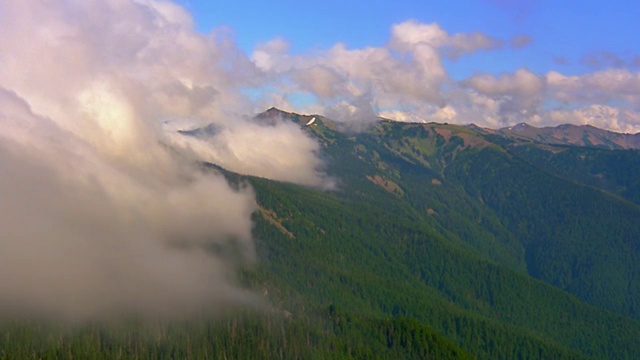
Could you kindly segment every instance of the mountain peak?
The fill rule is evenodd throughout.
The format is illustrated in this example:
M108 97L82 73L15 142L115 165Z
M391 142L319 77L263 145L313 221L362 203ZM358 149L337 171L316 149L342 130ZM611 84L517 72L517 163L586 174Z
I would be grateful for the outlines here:
M272 118L280 116L292 115L292 113L290 113L275 107L272 107L257 115L256 118Z

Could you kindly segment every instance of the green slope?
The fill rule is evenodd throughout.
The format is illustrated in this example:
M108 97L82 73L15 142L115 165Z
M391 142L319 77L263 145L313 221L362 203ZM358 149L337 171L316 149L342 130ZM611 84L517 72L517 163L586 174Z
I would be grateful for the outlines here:
M451 125L380 122L362 132L350 133L324 117L317 116L315 125L303 128L320 142L328 173L337 179L338 189L325 191L229 173L214 166L233 182L249 182L254 189L260 208L254 215L258 264L239 271L239 278L246 287L265 296L266 308L250 309L219 318L179 324L121 325L111 329L96 325L62 332L34 322L0 325L0 359L51 359L69 357L92 359L252 358L325 359L329 358L502 359L637 359L640 353L640 324L638 320L640 215L636 176L629 176L625 169L637 169L638 153L552 146L499 137L476 129ZM305 125L313 116L289 114L273 109L258 117L261 122L280 117Z
M526 163L518 160L495 159L496 154L486 152L457 164L450 170L451 176L468 180L473 173L473 181L466 181L466 191L477 195L490 207L501 215L502 223L516 235L525 248L528 268L530 274L568 291L591 303L620 313L638 317L640 308L640 286L638 279L640 261L640 228L637 223L640 218L640 208L636 205L594 188L578 184L538 170ZM489 163L499 165L485 166Z
M639 208L620 197L625 195L614 190L621 184L629 192L637 191L622 170L605 172L611 179L602 188L588 182L594 175L577 176L543 167L514 150L518 148L511 139L499 139L476 132L472 129L453 125L381 123L366 132L349 134L332 131L321 122L308 130L312 134L326 140L324 152L330 164L330 169L342 180L341 197L379 206L413 223L419 222L453 248L525 274L531 275L572 293L593 305L614 311L623 316L638 317L638 238ZM612 168L606 162L615 152L604 152L590 161L590 168ZM457 277L459 283L477 271L471 270ZM570 331L594 325L573 323ZM626 152L626 157L634 160L638 152ZM637 169L637 164L628 161L629 169ZM555 165L557 169L568 169L570 166ZM364 219L355 224L373 224ZM481 283L486 275L474 279ZM496 309L491 300L488 308ZM537 299L531 306L540 306ZM538 144L541 150L548 145Z
M640 226L640 206L633 204L639 191L640 151L560 147L528 142L518 143L513 140L480 133L471 128L451 125L381 122L364 133L348 134L333 132L324 150L333 171L353 193L362 192L369 202L385 202L385 206L392 206L388 200L377 200L372 185L380 192L386 192L415 211L404 215L421 219L450 241L478 255L531 275L570 292L590 303L622 314L639 318L640 294ZM308 130L311 134L325 139L328 130L320 124Z
M385 208L289 185L276 184L265 180L253 179L253 183L263 207L272 210L273 219L280 219L284 232L269 221L258 219L256 231L260 238L259 253L263 255L261 275L253 281L270 290L279 305L294 313L316 307L339 306L354 315L384 319L403 316L427 325L473 354L481 358L513 358L518 353L527 358L548 358L580 356L602 358L624 358L639 353L640 347L633 342L640 328L637 322L588 305L558 289L516 271L481 258L453 244L437 234L428 226Z
M604 190L622 197L637 204L640 204L640 151L634 150L606 150L582 147L558 146L538 146L531 144L510 146L509 151L528 162L546 171L573 182L577 182Z

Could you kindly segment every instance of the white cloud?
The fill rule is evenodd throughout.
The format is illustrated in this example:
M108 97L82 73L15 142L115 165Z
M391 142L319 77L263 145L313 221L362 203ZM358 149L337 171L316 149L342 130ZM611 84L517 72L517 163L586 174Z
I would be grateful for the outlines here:
M330 67L322 65L317 65L301 70L292 72L292 78L298 85L301 90L315 94L322 98L334 98L345 93L344 84L345 86L346 79L339 74L336 70Z
M423 46L439 49L445 49L448 55L455 58L461 55L471 53L480 50L485 50L494 49L502 46L501 42L486 35L480 32L466 33L461 33L450 35L446 32L436 23L427 24L419 23L415 21L407 21L393 26L392 33L391 47L396 50L409 52L414 51L416 47Z
M171 137L173 142L189 149L201 159L221 166L229 170L243 174L248 174L276 180L292 182L322 188L332 188L334 184L333 180L329 178L322 172L324 164L317 156L320 150L317 142L301 130L299 125L277 119L276 123L262 124L255 122L244 122L240 121L226 128L221 128L219 132L206 137L195 137L174 133Z
M220 174L204 173L197 163L199 153L163 130L164 120L185 119L194 124L216 123L223 131L207 145L219 151L218 163L231 169L289 181L321 186L321 163L316 154L318 145L293 124L280 124L267 129L259 128L241 115L257 110L242 90L261 85L271 78L234 45L231 32L222 28L204 36L194 31L191 16L171 2L147 0L94 0L59 2L31 0L0 1L0 165L9 176L0 178L0 317L12 314L38 315L83 321L118 315L162 316L184 316L204 310L251 301L233 282L234 269L244 260L252 260L251 216L256 202L250 189L235 190ZM214 246L236 253L223 255L206 249Z
M635 105L640 105L640 73L621 69L611 69L580 75L568 76L555 72L551 72L547 74L547 81L552 90L552 96L559 101L570 102L595 102L604 103L610 101L626 101Z
M295 101L283 101L293 111L319 112L343 121L359 121L375 119L377 115L405 121L441 121L477 124L490 127L501 127L521 122L552 125L559 119L557 111L568 112L577 106L585 108L595 105L618 109L618 114L631 114L637 112L640 105L640 83L638 74L625 69L612 69L578 75L566 75L555 72L540 75L524 68L508 73L496 74L480 73L459 82L450 80L443 58L454 59L462 55L502 48L503 42L482 33L449 34L437 24L425 24L414 21L408 21L392 26L389 43L383 47L369 47L350 49L339 43L328 49L300 55L288 54L288 45L280 38L257 49L253 59L264 56L258 63L269 62L270 66L262 66L275 81L274 90L280 94L279 100L288 99L291 94L307 93L316 97L317 104L296 108ZM532 40L529 36L522 35L506 40L510 46L516 48L527 46ZM597 124L610 129L631 129L613 121L604 121L605 114ZM633 116L627 116L626 123L632 122Z
M265 71L269 71L278 67L279 60L278 58L286 54L290 47L288 43L283 38L275 38L261 45L257 48L254 51L251 58L258 68Z
M469 86L482 93L490 95L511 95L515 94L524 98L539 96L544 89L544 80L530 71L525 69L521 69L512 74L503 73L498 77L488 74L476 75L465 81Z
M289 54L288 45L283 39L277 39L259 46L252 55L252 59L273 81L270 91L279 94L277 100L293 111L322 113L343 122L354 122L370 121L380 116L401 119L427 119L431 121L465 121L474 114L503 123L525 114L533 118L541 102L545 84L543 78L525 69L498 77L490 75L480 75L469 80L465 92L450 79L443 61L443 57L454 58L479 51L499 49L503 42L478 32L470 33L449 34L437 24L424 24L414 21L406 21L392 27L390 40L385 47L368 47L351 49L340 43L328 49L300 55ZM477 110L482 106L473 103L472 98L478 94L492 100L497 109L487 109L495 113L484 115L465 108L470 106ZM310 94L317 99L317 104L305 104L301 109L287 99L297 94ZM529 40L526 36L514 40L521 46Z
M402 122L415 122L422 123L427 121L417 115L413 112L407 111L397 110L385 110L380 112L380 116L386 119Z
M480 33L460 34L449 35L436 24L421 24L411 20L394 26L388 47L369 47L349 50L344 44L337 44L329 49L301 55L291 55L287 53L288 47L283 40L277 39L259 46L253 53L252 58L259 68L267 72L275 81L276 90L288 94L299 92L312 93L328 114L343 114L339 118L361 121L364 117L372 120L377 113L377 109L400 105L412 105L426 102L443 107L442 86L450 82L442 61L443 54L452 57L500 46L500 42Z
M559 110L550 110L548 113L549 120L554 124L563 124L565 123L583 125L591 125L596 127L603 128L622 133L640 133L640 113L629 109L603 105L588 105L577 109Z
M207 253L206 247L215 244L222 246L231 240L240 246L238 256L252 259L251 226L250 215L256 207L250 190L234 191L222 177L202 174L187 164L176 163L167 152L165 162L155 163L156 169L129 167L127 163L113 161L83 139L61 128L51 120L33 113L26 102L11 92L0 89L0 164L11 175L0 178L0 195L3 200L0 206L0 294L0 316L39 316L70 321L101 320L126 315L167 318L188 316L251 299L230 282L236 261ZM176 241L184 244L185 249L176 249Z
M639 75L626 70L610 70L570 76L551 71L545 75L537 75L524 68L512 73L507 73L496 76L488 74L476 75L462 82L463 90L451 93L447 100L456 106L459 114L457 121L473 122L490 127L500 127L522 122L526 122L536 125L547 125L551 126L565 123L586 124L615 131L634 132L638 130L638 112L640 89ZM472 114L475 114L476 120L471 120Z
M482 74L474 76L462 82L463 86L467 86L482 95L490 98L494 101L490 103L493 109L487 109L496 111L503 125L516 122L528 121L534 119L538 114L540 106L543 102L546 85L545 79L525 69L521 69L512 74L504 73L499 76L487 74ZM498 105L497 109L493 106Z

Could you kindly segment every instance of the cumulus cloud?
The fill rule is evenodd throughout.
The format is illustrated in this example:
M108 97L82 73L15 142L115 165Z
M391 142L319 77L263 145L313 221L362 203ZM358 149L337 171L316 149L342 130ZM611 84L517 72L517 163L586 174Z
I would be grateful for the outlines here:
M451 35L446 32L436 23L428 24L424 24L413 21L407 21L393 26L392 31L391 47L400 51L414 51L416 47L425 46L437 49L443 49L447 55L453 58L480 50L488 50L498 48L502 46L502 42L492 38L480 32L466 33L460 33Z
M252 301L234 282L235 267L253 259L250 217L256 206L251 188L230 184L220 175L203 169L198 163L213 160L231 170L319 186L321 163L317 156L317 145L297 126L282 123L265 129L241 115L256 111L243 89L259 86L270 77L233 44L233 33L223 28L204 35L194 31L191 16L171 2L148 0L93 0L54 2L34 0L8 0L0 3L0 164L4 175L0 179L0 317L39 316L81 321L100 319L118 315L180 317ZM213 123L222 130L219 135L197 146L161 125L169 120L183 120L196 127Z
M499 127L525 122L537 125L555 125L561 120L580 122L581 118L564 116L578 110L605 108L617 109L617 114L604 112L616 118L618 122L605 120L606 115L590 117L593 125L613 130L633 129L623 124L629 124L640 109L639 74L630 70L637 62L634 56L623 57L603 52L595 54L587 61L594 66L607 66L605 70L575 75L566 75L556 71L537 73L525 68L506 73L496 74L479 72L467 78L458 81L451 79L447 70L447 61L464 61L460 57L482 51L495 51L503 48L505 44L515 49L527 46L532 42L531 36L523 35L504 40L496 39L479 32L451 34L435 23L427 24L411 20L392 26L390 38L385 46L350 49L339 43L328 49L293 55L288 53L289 45L283 39L276 39L258 47L252 55L253 61L262 71L273 79L271 100L292 111L322 113L338 120L350 123L375 120L380 116L400 121L437 121L459 123L475 123L482 126ZM514 13L532 11L531 4L513 6L499 1L493 3ZM294 98L308 95L313 97L301 107L297 106ZM558 56L553 61L559 65L566 64L567 59Z
M271 179L298 183L310 186L329 189L333 188L334 181L322 172L324 164L317 156L320 150L318 143L308 135L300 131L299 125L279 119L269 123L251 122L247 121L235 123L204 136L187 136L177 132L171 135L172 141L192 151L199 159L216 164L229 170L243 174L250 174Z
M460 115L456 109L453 106L447 105L443 107L432 106L430 107L422 107L418 116L416 111L406 111L394 109L381 111L380 115L384 118L391 119L402 122L422 122L420 123L434 122L445 123L458 121Z
M51 119L33 113L25 100L6 90L0 90L0 163L5 173L0 179L0 195L3 199L0 209L0 316L5 317L39 316L70 321L110 319L124 315L170 318L217 311L236 302L250 302L249 297L233 284L233 270L240 259L250 261L253 255L250 216L256 206L250 189L234 190L222 177L202 173L192 164L182 164L169 153L156 155L167 157L153 169L121 161L115 162L87 141L61 128ZM230 249L236 258L212 250L216 247Z
M390 110L396 114L422 107L415 104L434 105L439 108L446 105L443 89L451 83L443 62L443 58L454 59L479 51L493 50L502 47L502 41L490 37L480 32L449 34L437 24L425 24L414 21L408 21L392 26L390 40L386 46L351 49L339 43L326 50L317 50L310 54L293 55L288 53L288 44L283 39L275 39L257 47L252 56L254 64L274 80L273 86L281 93L293 96L300 93L314 95L319 106L312 108L343 122L364 122L377 119L381 109L395 108Z
M561 118L568 121L573 118L558 115L573 112L577 107L569 104L578 103L579 107L594 105L616 108L619 114L635 113L638 109L638 74L621 68L616 68L578 75L566 75L553 71L543 74L522 68L509 73L493 74L480 72L458 82L450 78L446 66L446 61L462 61L460 57L478 52L499 50L506 44L512 48L527 47L533 40L525 34L502 41L479 32L451 34L435 23L427 24L411 20L392 26L389 42L384 47L368 47L351 49L339 43L328 49L305 54L289 54L289 45L285 40L278 38L257 47L252 56L253 63L271 79L270 100L292 111L321 113L348 124L367 122L382 117L403 121L431 121L461 123L475 123L482 126L501 127L525 121L537 125L555 125ZM626 128L601 117L592 117L593 125L614 129ZM307 94L313 97L301 107L296 106L295 98ZM621 66L630 66L633 59L623 60L606 58ZM567 60L559 58L555 61L561 63Z
M269 71L273 69L277 70L290 47L288 43L283 38L275 38L257 47L252 54L252 60L256 65L259 68L265 71Z
M597 53L589 61L608 69L576 75L568 75L555 71L539 74L523 67L512 72L497 74L479 72L465 79L454 81L447 71L447 61L465 61L459 57L482 51L500 50L506 45L516 49L527 46L533 41L528 35L521 35L503 41L479 32L451 34L435 23L427 24L410 20L392 26L389 42L381 47L348 48L341 42L327 49L304 54L289 54L289 45L282 39L275 39L256 48L252 55L253 63L271 80L269 100L292 111L326 114L336 120L352 124L375 120L380 116L400 121L436 121L458 123L475 123L482 126L499 127L527 122L537 125L555 125L560 119L582 121L578 118L558 115L571 113L578 108L587 109L592 106L618 109L617 119L626 125L635 117L618 114L634 114L640 110L639 74L630 70L637 61L633 56L621 57L605 53ZM614 121L606 121L604 116L590 117L594 125L614 130L630 128ZM565 64L567 59L555 57L555 64ZM301 96L307 99L301 107L296 102ZM510 8L515 11L530 8L529 4L524 7ZM500 6L510 7L505 3L496 2Z
M524 68L511 73L504 73L498 76L490 74L478 74L460 82L462 88L452 93L448 99L458 110L457 121L470 121L491 127L511 125L520 122L527 122L538 125L556 125L565 123L586 124L615 131L630 132L637 131L638 114L640 105L640 78L638 74L625 69L611 69L578 75L566 75L553 71L540 76ZM472 108L478 120L472 121L468 115Z
M567 123L571 124L590 125L611 130L616 132L627 133L640 133L640 112L627 108L621 108L605 105L599 105L593 104L573 109L557 109L549 111L548 116L551 123L558 124L563 124Z
M275 39L256 48L252 55L253 62L271 81L270 100L292 111L320 113L349 124L362 123L384 117L400 121L433 121L459 123L475 123L482 126L499 127L525 122L540 125L553 125L561 118L558 112L574 110L567 104L577 102L580 106L595 105L614 107L622 113L636 113L638 105L638 75L628 70L615 69L570 76L555 72L540 74L524 68L508 73L497 74L479 73L460 81L451 80L446 68L446 60L451 60L480 51L491 51L501 49L505 43L514 48L528 46L533 40L528 36L522 35L503 41L478 32L450 34L437 24L426 24L415 21L407 21L392 26L390 38L386 46L350 49L339 43L328 49L305 54L289 54L289 45L282 39ZM292 99L309 93L313 98L300 108ZM615 129L623 128L598 116L599 121L593 125Z
M302 91L313 93L322 98L334 98L344 93L344 86L347 80L335 69L325 65L317 65L302 70L292 71L292 78Z
M630 71L623 69L610 69L601 71L579 75L568 76L555 72L551 72L547 74L547 81L553 92L552 96L558 100L566 102L594 102L625 101L633 104L640 105L640 73Z
M543 93L545 89L546 83L545 79L525 69L521 69L512 74L504 73L499 76L484 74L475 75L462 83L482 95L487 96L499 103L498 114L502 117L504 125L518 120L522 121L537 116L538 109L543 100Z

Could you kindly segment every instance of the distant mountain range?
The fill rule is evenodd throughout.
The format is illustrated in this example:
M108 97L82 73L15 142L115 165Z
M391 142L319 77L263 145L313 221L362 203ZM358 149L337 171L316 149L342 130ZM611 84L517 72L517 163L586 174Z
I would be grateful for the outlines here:
M521 123L514 126L497 130L481 129L487 134L498 134L505 137L525 141L531 141L545 144L562 145L568 145L603 148L610 149L640 149L640 133L634 134L623 134L601 129L588 125L575 125L565 124L552 127L548 127L538 128L525 123Z
M531 142L543 144L558 145L570 145L586 147L593 147L607 149L640 149L640 133L632 134L628 134L618 133L602 129L589 125L580 125L564 124L553 127L535 127L526 123L520 123L513 126L496 129L485 128L472 124L465 126L479 134L486 135L495 135L514 140L524 142ZM260 119L266 119L279 117L292 118L294 114L285 112L276 108L271 108L256 117ZM315 117L322 118L320 115L311 116L307 115L303 119ZM382 122L391 120L381 118L380 121ZM429 125L437 125L435 122Z

